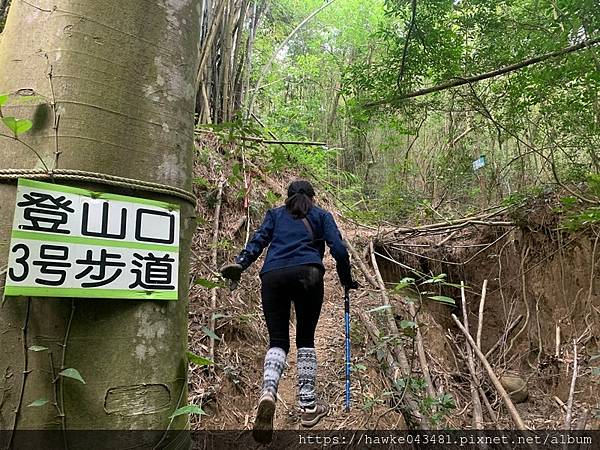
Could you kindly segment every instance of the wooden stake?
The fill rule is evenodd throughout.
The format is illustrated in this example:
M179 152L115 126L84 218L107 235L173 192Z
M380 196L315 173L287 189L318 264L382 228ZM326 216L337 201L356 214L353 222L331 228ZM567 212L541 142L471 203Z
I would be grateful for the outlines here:
M508 394L498 379L488 361L478 347L470 334L453 313L452 318L466 338L468 342L483 365L489 377L508 410L510 415L518 430L526 431L527 428L524 423L514 405Z

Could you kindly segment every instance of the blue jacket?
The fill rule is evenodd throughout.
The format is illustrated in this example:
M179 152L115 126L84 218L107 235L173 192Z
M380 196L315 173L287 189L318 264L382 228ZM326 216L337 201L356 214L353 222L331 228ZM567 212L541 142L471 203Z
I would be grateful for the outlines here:
M272 270L300 265L313 264L324 268L322 262L326 242L332 255L336 261L336 267L342 285L349 285L352 281L349 256L332 214L316 206L311 207L306 216L313 230L315 242L311 239L310 234L302 220L294 218L284 206L268 210L262 223L245 248L236 259L236 263L240 264L245 269L259 257L265 247L269 246L264 264L261 271L261 275Z

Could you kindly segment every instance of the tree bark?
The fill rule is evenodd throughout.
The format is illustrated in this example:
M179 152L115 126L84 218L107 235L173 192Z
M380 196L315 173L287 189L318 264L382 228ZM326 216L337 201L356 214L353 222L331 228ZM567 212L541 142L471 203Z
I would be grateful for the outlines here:
M11 93L11 101L3 107L4 115L33 120L33 129L22 137L50 168L77 169L143 180L191 190L195 84L199 36L199 12L192 0L143 2L42 0L13 2L0 45L0 93ZM15 420L17 429L143 429L150 430L181 429L187 426L186 416L179 416L171 423L169 416L177 407L187 404L187 317L189 273L188 252L195 224L193 206L177 198L89 183L76 184L87 189L157 199L179 204L181 213L178 301L142 301L101 299L72 299L7 297L0 310L0 371L9 373L7 394L0 410L0 429L12 425L18 403L22 405ZM23 347L32 345L47 346L52 352L55 365L76 368L88 384L68 380L64 382L64 426L51 404L41 407L25 407L38 398L52 399L54 389L47 354L29 352L29 372L20 397L20 382L24 366ZM6 267L15 199L15 183L0 183L0 267ZM0 168L41 169L41 161L15 141L0 137ZM119 387L124 394L118 402L109 394ZM27 333L21 332L26 323Z

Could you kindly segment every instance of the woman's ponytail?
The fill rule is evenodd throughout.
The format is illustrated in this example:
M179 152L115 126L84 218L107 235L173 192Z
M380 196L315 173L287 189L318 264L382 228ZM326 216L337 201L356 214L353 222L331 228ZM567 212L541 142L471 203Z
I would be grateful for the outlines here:
M313 187L308 181L302 180L298 180L291 183L288 188L288 197L285 202L286 208L294 218L304 218L313 205L313 198L315 194Z

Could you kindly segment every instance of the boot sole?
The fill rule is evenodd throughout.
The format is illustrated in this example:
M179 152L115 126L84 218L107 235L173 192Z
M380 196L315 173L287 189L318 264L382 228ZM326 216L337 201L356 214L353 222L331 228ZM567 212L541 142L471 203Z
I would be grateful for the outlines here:
M322 418L327 416L329 412L329 408L327 410L320 414L316 416L316 417L309 421L304 421L306 420L301 419L301 424L305 427L312 427L318 423Z
M259 404L255 422L253 429L253 438L260 443L268 443L272 441L273 427L273 421L275 410L275 403L269 399L264 399Z

